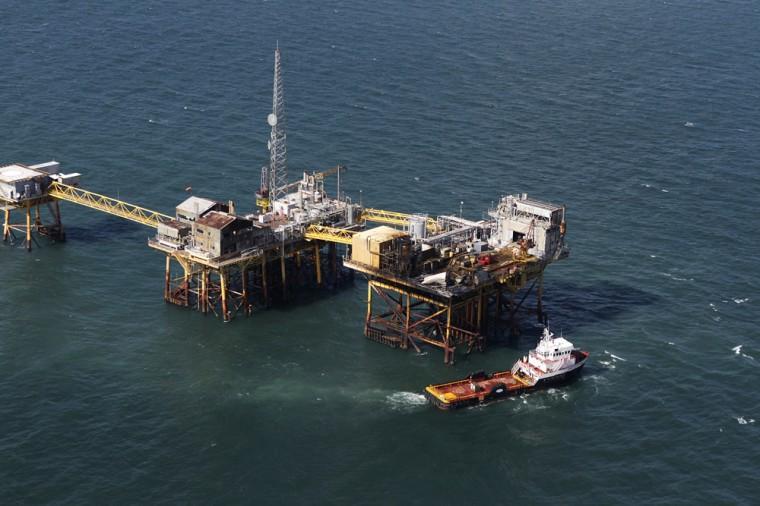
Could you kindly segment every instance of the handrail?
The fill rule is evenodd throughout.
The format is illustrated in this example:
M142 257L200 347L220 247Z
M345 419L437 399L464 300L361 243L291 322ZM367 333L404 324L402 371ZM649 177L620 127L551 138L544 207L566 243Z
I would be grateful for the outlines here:
M360 220L400 226L408 226L410 219L413 215L399 212L370 208L363 208ZM437 220L426 216L426 226L429 231L437 231L438 229Z
M352 242L352 237L357 232L350 230L318 225L310 225L305 232L305 239L320 240L342 244L350 245Z
M48 195L58 199L74 203L152 227L157 227L159 223L173 219L172 217L149 209L79 188L55 181L48 186Z

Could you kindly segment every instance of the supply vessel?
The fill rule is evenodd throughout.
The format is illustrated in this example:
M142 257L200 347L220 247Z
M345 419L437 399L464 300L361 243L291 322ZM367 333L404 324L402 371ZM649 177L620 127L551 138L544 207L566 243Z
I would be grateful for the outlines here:
M571 342L561 336L557 338L546 326L537 347L516 362L511 370L488 374L482 371L474 373L463 379L452 382L428 386L425 390L425 394L429 401L440 409L447 410L468 406L488 403L514 395L551 385L566 383L576 378L588 359L589 352L575 348Z

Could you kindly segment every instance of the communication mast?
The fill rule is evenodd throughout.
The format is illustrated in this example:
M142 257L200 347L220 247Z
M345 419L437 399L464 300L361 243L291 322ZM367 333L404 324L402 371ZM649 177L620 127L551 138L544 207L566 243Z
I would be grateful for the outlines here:
M268 146L270 153L268 192L270 201L276 200L283 196L288 182L287 177L287 155L285 126L286 128L284 90L281 72L281 53L278 45L275 51L273 89L273 104L272 113L268 115L267 121L271 128L271 132Z

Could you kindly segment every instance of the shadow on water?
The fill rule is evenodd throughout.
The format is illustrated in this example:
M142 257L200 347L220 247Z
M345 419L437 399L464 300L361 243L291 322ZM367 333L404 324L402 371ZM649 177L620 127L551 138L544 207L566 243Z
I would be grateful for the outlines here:
M105 216L86 225L67 225L64 220L64 226L68 242L109 242L119 239L124 238L135 239L134 247L142 247L149 237L155 234L154 230L140 224L115 217Z
M280 312L288 312L336 297L342 293L352 289L354 286L354 277L348 277L334 284L326 283L322 288L315 285L311 285L291 288L291 294L287 300L280 298L275 298L272 302L269 310Z
M657 303L662 299L659 295L647 292L615 282L605 281L583 284L564 281L560 281L551 284L546 291L544 298L544 308L549 314L550 325L553 317L555 322L561 323L563 330L571 332L590 324L614 319L628 312L631 308L649 306Z
M96 222L85 226L63 224L66 237L66 241L57 241L50 238L36 233L32 233L33 248L50 247L56 245L60 246L69 243L98 243L113 242L119 239L126 239L134 243L130 246L137 248L144 246L151 234L151 230L142 225L113 217L106 217ZM25 248L25 242L23 233L14 231L8 241L3 243L11 247Z
M561 281L547 285L543 299L543 308L550 326L555 333L561 332L571 336L585 327L598 323L615 319L623 315L632 308L653 305L659 302L660 296L618 283L606 281L584 284ZM529 297L524 306L516 315L520 331L516 336L508 321L498 323L490 339L491 344L506 346L520 350L527 350L535 347L543 331L543 326L536 317L534 297Z

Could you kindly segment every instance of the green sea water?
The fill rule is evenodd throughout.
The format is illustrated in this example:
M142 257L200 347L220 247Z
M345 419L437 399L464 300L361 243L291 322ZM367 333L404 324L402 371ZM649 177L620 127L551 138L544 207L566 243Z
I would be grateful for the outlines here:
M758 210L760 187L760 6L754 1L495 1L213 2L0 2L0 132L1 163L60 161L64 170L81 172L83 187L169 213L192 185L195 194L237 202L239 210L252 209L261 166L266 163L273 49L278 42L283 52L290 166L294 169L346 165L341 189L370 206L408 212L455 213L477 220L500 195L520 192L567 205L570 258L547 269L545 305L555 329L593 354L578 383L479 408L441 414L420 395L427 384L461 377L473 370L507 369L541 331L529 317L523 323L525 339L445 366L440 351L402 352L368 341L361 335L366 285L359 277L350 287L227 323L163 303L163 257L145 246L151 230L70 204L61 204L68 241L31 251L0 244L0 504L19 504L754 504L760 488L760 368L760 268Z

